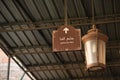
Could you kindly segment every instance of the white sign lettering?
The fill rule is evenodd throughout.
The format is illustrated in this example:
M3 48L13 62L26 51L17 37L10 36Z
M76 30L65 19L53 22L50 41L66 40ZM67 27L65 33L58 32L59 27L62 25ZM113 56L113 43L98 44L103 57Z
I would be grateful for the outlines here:
M59 41L60 39L60 44L73 44L74 42L74 38L70 36L71 37L60 37L60 38Z

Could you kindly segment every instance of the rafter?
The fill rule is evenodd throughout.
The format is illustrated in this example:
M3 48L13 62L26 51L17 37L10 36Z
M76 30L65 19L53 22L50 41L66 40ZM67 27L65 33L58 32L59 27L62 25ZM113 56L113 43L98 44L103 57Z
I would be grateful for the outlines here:
M28 72L41 71L47 71L50 70L48 71L52 70L50 71L55 70L70 70L74 69L72 70L77 69L81 69L79 68L85 69L85 64L83 64L83 61L77 61L79 62L74 62L70 63L72 62L67 62L63 64L61 63L52 63L37 65L27 65L26 67L28 68ZM107 65L107 67L120 67L120 63L118 62L108 62Z
M37 64L30 66L32 65L28 65L25 67L37 67L42 66L40 67L44 66L42 67L47 66L66 66L73 65L71 64L73 63L74 66L75 65L81 65L82 68L83 66L84 68L83 64L82 65L80 63L84 63L82 62L84 61L74 61L74 62L71 63L71 62L58 63L53 63L41 64Z
M38 54L48 53L52 53L53 52L51 46L46 46L48 45L44 46L46 45L42 46L31 46L19 47L15 47L11 49L15 52L11 53L11 55L16 55L29 54L35 54L40 53ZM112 41L108 42L107 46L107 50L112 49L118 48L116 49L120 48L120 41L113 41L111 42ZM81 52L84 53L84 52L83 48ZM22 51L22 52L19 51L23 50ZM31 51L28 51L29 50Z
M107 80L113 80L111 78L113 77L111 75L107 75L101 76L103 75L99 75L97 76L88 76L78 77L74 77L71 79L72 78L68 78L56 79L53 80L57 80L82 80L80 79L85 80L92 80L89 78L97 79L98 80L102 80L103 76L105 78L107 78ZM114 78L120 78L120 76L119 75L115 75ZM44 79L40 79L38 80L42 80Z
M26 28L22 28L8 29L2 29L1 27L0 32L9 32L22 31L37 30L44 29L57 28L61 25L51 25L48 23L56 23L56 22L62 25L63 25L64 21L64 19L59 19L57 20L48 20L36 22L20 22L6 23L0 24L0 26L14 26L19 25L17 26L25 25L29 25L27 26L32 25L33 27ZM120 14L115 15L115 14L111 15L108 15L100 17L95 17L95 24L102 24L111 23L115 23L120 22L120 18L117 16L120 16ZM85 18L71 18L67 20L72 24L70 25L77 26L91 25L92 23L91 19L88 19L88 17L83 17Z

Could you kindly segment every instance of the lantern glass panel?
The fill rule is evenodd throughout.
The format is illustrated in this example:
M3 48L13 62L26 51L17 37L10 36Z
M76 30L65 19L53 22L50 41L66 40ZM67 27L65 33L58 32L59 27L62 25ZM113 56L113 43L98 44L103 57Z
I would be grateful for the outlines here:
M105 47L106 49L105 42L101 40L92 39L87 41L86 40L84 47L85 47L85 51L86 61L87 65L97 64L95 63L99 64L100 63L105 64L105 58L106 60L105 51L106 53L105 49L106 51ZM97 46L98 46L98 47L97 48ZM97 52L97 50L98 50L98 51Z

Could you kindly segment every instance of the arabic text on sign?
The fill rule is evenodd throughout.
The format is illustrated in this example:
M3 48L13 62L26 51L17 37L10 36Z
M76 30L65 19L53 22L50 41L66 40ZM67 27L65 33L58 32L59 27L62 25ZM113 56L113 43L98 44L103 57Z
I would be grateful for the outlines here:
M74 42L74 38L70 36L71 37L60 37L60 44L73 44Z

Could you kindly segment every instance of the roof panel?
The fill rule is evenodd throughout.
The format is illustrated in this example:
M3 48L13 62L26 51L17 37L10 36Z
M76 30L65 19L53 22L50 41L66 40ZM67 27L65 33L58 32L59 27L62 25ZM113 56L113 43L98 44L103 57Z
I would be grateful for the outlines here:
M5 23L6 22L4 18L1 14L0 12L0 23Z
M115 23L116 29L117 40L120 40L120 35L119 37L120 34L120 30L119 32L120 28L119 25L120 27L120 23L117 23L116 25Z
M83 74L81 70L80 69L76 69L76 73L78 74L78 77L83 77Z
M43 0L34 0L35 3L37 7L43 18L44 19L50 19L50 17L47 9L45 5Z
M104 13L104 9L103 11L104 8L102 7L104 7L102 3L104 1L100 0L96 0L98 1L94 0L95 7L94 5L96 15L98 16L102 16ZM91 7L92 9L92 6Z
M40 75L39 76L38 72L33 72L33 73L36 77L38 79L42 79Z
M14 41L17 45L18 46L23 46L22 42L21 41L16 34L17 33L12 32L8 32L8 33L10 36Z
M54 56L56 56L52 53L47 53L49 54L46 54L51 62L54 63L56 63L57 62Z
M16 32L21 39L23 43L27 46L28 46L32 45L30 43L23 32L21 31L17 32Z
M107 27L109 35L108 36L110 40L116 40L116 33L114 25L116 24L107 24ZM112 31L112 32L111 33L111 31Z
M75 51L76 59L76 60L80 61L84 61L84 55L82 54L85 54L81 51Z
M114 13L114 0L104 0L104 10L106 11L104 11L106 15L110 15Z
M29 54L25 54L26 58L27 58L31 65L37 64L37 62L36 62L34 57L33 56Z
M4 42L3 46L4 45L7 51L9 55L16 57L23 63L23 66L27 68L27 70L23 68L26 73L27 74L32 73L32 74L36 79L37 80L98 80L113 80L118 78L119 79L120 72L116 70L119 70L120 54L119 56L120 48L120 31L119 33L120 27L119 29L120 17L119 13L120 5L119 7L120 0L105 0L107 1L101 0L94 0L95 12L95 21L97 28L101 29L105 34L109 36L109 40L107 44L107 54L106 52L107 59L106 64L107 62L107 67L105 71L99 72L95 71L95 72L86 71L85 58L84 49L84 45L82 49L83 50L78 51L60 52L53 52L52 49L52 34L53 30L57 30L58 27L64 24L64 0L10 0L12 1L6 0L7 1L1 0L0 3L0 18L1 16L0 23L0 40ZM78 29L80 28L81 30L81 36L82 36L87 33L87 31L91 28L92 20L91 22L92 17L91 12L92 12L91 8L92 2L91 0L69 0L68 3L68 10L69 24L74 26L74 27ZM33 79L31 78L31 80L35 80Z
M6 6L8 9L9 11L10 9L11 13L15 20L20 21L24 21L24 20L20 13L16 7L12 0L6 1L7 0L3 1L5 2Z
M52 43L52 41L51 34L49 32L49 30L41 30L41 31L43 34L44 38L48 44L49 45L53 44Z
M1 33L2 36L7 42L11 47L16 47L16 45L8 35L7 33Z
M33 0L24 0L26 5L27 5L28 8L33 17L37 20L35 21L41 20L42 20L42 19L34 3L33 4Z
M51 74L55 77L53 78L59 79L59 75L58 75L57 71L53 70L49 72L51 72Z
M68 72L66 71L68 70L64 71L66 70L63 71L66 78L69 78L70 76Z
M58 15L55 9L55 6L53 5L53 1L47 0L45 0L45 3L48 9L52 19L58 19Z
M75 3L76 8L78 16L79 17L85 17L86 16L84 8L82 3L81 0L73 0Z
M40 54L41 57L45 63L50 63L50 62L47 57L45 53L44 54Z
M54 79L53 75L49 72L51 71L45 71L45 73L50 79Z
M43 37L39 32L40 31L34 30L33 32L38 42L42 45L47 45L47 44Z
M64 79L65 77L64 72L61 70L57 70L58 73L60 77L60 79Z
M70 61L66 53L67 52L62 52L60 53L62 56L63 60L67 62Z
M115 4L116 14L119 14L120 12L120 4L119 6L120 0L115 0Z
M72 62L76 61L76 57L74 52L68 52L68 56L71 62L72 60Z
M8 9L6 7L1 0L0 1L0 10L1 12L4 16L9 22L14 22L14 18L13 17L10 13Z
M18 14L20 14L24 20L25 21L30 21L30 18L29 17L23 8L24 7L21 7L19 3L15 0L13 0L13 2L19 12Z
M23 62L23 64L28 65L30 65L29 61L28 61L24 55L18 55L18 57L17 55L18 59L21 59L19 60Z
M31 43L31 45L38 45L38 43L33 34L31 31L25 31L25 33L28 39Z
M60 18L64 18L64 5L62 0L54 0L56 8L57 8L58 14L59 16L60 14Z
M37 64L44 64L42 60L39 56L39 54L31 54L35 59L37 62Z
M47 75L46 77L45 72L39 71L38 73L40 74L43 79L47 79Z
M73 69L71 71L70 69L71 77L77 77L76 71Z
M74 3L73 0L69 0L67 6L68 4L68 15L70 18L74 17L78 17L76 13L76 9L73 3Z

